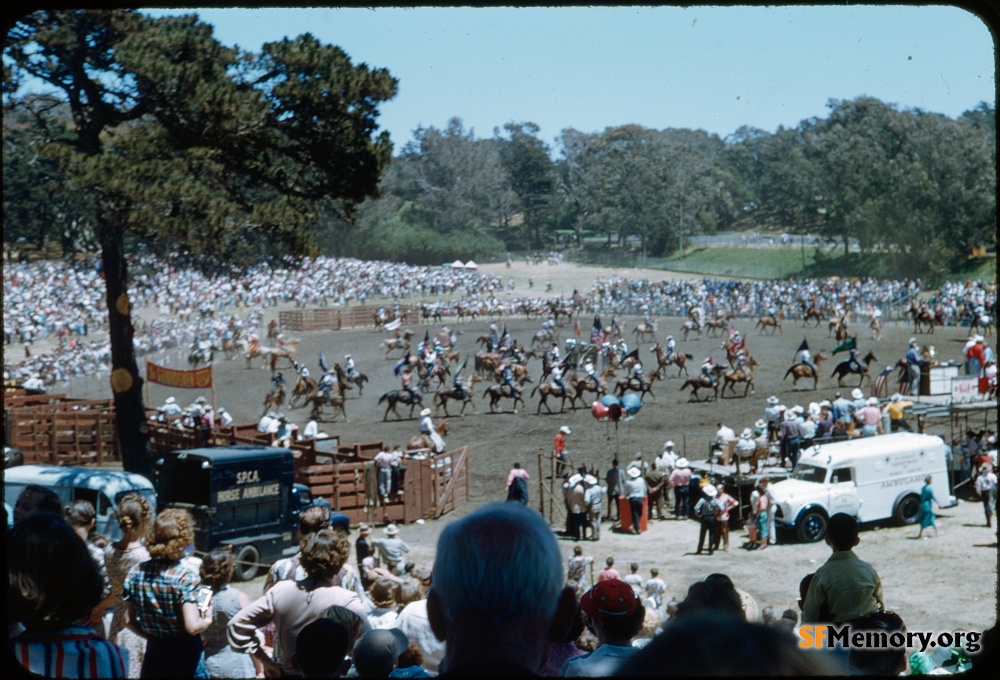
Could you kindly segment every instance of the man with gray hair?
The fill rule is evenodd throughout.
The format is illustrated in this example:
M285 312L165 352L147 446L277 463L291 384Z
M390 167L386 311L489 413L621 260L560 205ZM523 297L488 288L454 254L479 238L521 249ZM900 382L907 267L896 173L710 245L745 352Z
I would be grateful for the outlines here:
M576 598L573 588L566 586L560 550L552 530L537 511L516 503L491 503L446 527L439 537L427 607L429 623L435 635L446 644L441 677L538 675L545 661L550 643L564 639L576 613Z

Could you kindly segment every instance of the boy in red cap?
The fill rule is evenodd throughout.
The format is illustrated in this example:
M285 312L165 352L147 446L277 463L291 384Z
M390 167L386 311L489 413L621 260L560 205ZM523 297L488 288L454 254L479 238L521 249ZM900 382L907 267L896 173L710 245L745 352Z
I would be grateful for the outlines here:
M637 599L631 586L617 578L601 581L585 593L580 604L587 627L598 638L598 648L591 653L570 658L563 665L560 675L574 677L611 677L627 658L636 652L630 641L641 631L645 616L645 609Z

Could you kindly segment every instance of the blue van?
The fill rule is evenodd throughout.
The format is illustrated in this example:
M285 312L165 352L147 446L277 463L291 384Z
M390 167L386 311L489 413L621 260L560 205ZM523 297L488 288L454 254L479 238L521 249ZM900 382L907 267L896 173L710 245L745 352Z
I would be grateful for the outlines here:
M96 522L94 531L107 535L114 541L122 537L114 512L120 498L129 492L138 492L148 499L155 513L156 497L152 482L139 474L107 469L43 465L24 465L4 470L4 502L7 507L8 522L12 522L12 510L21 491L28 485L36 485L50 489L58 495L64 506L74 500L82 499L92 502L96 511Z

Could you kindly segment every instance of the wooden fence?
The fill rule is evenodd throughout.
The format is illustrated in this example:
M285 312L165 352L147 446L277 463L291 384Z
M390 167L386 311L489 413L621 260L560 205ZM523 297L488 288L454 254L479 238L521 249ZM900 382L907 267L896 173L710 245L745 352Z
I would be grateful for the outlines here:
M91 463L99 465L119 460L119 448L115 426L113 401L109 399L97 400L72 399L63 394L30 395L4 392L4 444L21 450L26 464L47 464L78 465Z
M358 307L325 308L283 311L279 312L279 326L283 331L300 332L323 330L340 330L345 328L374 327L374 319L379 307L371 306L356 306ZM404 323L420 321L420 307L413 305L401 305L399 311ZM385 307L387 312L392 315L391 308Z

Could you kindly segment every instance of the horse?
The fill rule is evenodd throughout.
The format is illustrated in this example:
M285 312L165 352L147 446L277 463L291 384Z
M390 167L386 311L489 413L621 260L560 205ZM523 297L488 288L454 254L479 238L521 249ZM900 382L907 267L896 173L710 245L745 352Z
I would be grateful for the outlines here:
M214 352L217 349L214 344L204 349L193 343L192 349L188 356L188 362L194 369L201 363L211 364L213 362Z
M656 331L656 327L654 324L640 323L633 329L633 334L636 335L636 341L647 341L647 336L651 336L655 337Z
M991 334L995 329L995 324L991 315L987 314L981 314L971 313L969 323L969 337L971 337L980 330L986 335Z
M227 360L231 360L235 358L237 354L243 353L245 354L249 348L249 344L245 338L223 338L221 344L221 348Z
M274 391L268 391L265 395L263 402L263 407L262 415L272 408L279 408L284 403L285 397L285 388L283 384L280 384L278 389Z
M317 381L310 378L303 377L299 374L294 387L289 402L290 408L296 408L300 399L304 399L303 405L308 401L308 397L316 390L318 385Z
M317 390L313 392L309 399L312 405L311 418L317 420L321 420L322 412L322 407L328 405L332 407L335 415L338 410L343 417L345 422L349 421L345 408L345 400L343 394L339 388L332 389L328 398L323 390Z
M709 337L719 337L724 330L728 321L724 318L711 319L707 319L705 323L706 335Z
M678 365L678 378L683 370L684 374L689 375L686 365L688 360L693 359L693 355L689 353L681 353L675 351L671 357L667 359L665 350L657 343L650 349L657 358L658 366L656 372L658 378L665 376L666 368L672 364Z
M570 399L571 408L574 404L573 394L575 387L575 375L570 380L566 382L569 394L554 383L550 382L542 382L533 389L530 396L533 397L537 392L539 396L539 403L535 414L540 414L541 407L544 405L548 413L552 414L552 410L548 403L548 397L557 397L561 398L560 413L565 411L566 400Z
M382 343L385 349L385 358L389 358L392 351L398 349L402 349L404 355L409 353L410 349L410 339L412 335L412 331L407 329L400 338L394 338L384 339Z
M698 339L701 339L702 333L702 326L699 321L689 319L682 324L680 332L683 333L683 339L687 341L689 332L696 332L698 336Z
M513 399L514 403L513 413L517 414L517 405L519 401L525 407L524 400L520 393L515 395L511 390L509 386L497 384L491 386L484 391L483 398L490 398L490 409L491 413L495 413L495 408L501 399Z
M280 331L278 321L274 319L269 322L267 329L267 338L269 342L277 341Z
M450 416L447 407L447 402L451 400L459 401L463 404L459 415L464 417L464 411L467 405L471 405L476 413L478 413L478 408L473 399L473 389L474 385L483 379L478 375L474 373L465 388L465 396L459 396L453 388L442 387L434 394L434 405L435 409L443 409L446 416Z
M596 378L596 382L588 376L586 376L577 380L575 374L571 375L567 383L571 388L571 407L575 408L575 402L579 399L585 406L587 402L584 398L585 392L594 392L598 397L608 392L608 382L615 373L614 367L608 367Z
M935 318L933 313L923 307L918 308L911 300L910 307L905 311L910 315L916 332L920 333L924 332L922 327L926 324L928 328L928 332L934 334Z
M530 345L532 348L537 344L550 345L554 342L558 342L558 335L547 329L543 329L535 333L532 338ZM487 340L490 338L487 335Z
M409 438L407 445L406 450L411 451L419 449L426 449L435 450L435 445L431 437L423 434ZM433 428L442 438L447 436L449 427L447 420L443 420Z
M393 390L383 394L378 401L379 406L386 401L387 406L383 421L387 421L388 414L390 410L396 415L397 419L402 419L395 406L398 404L410 405L409 419L413 417L413 412L416 407L423 407L421 391L417 390L412 391L403 389L398 390Z
M814 382L814 391L818 386L818 371L821 364L827 357L821 352L814 357L813 362L815 366L815 370L803 363L797 363L792 365L784 375L783 380L788 378L789 374L793 376L793 388L799 379L813 378Z
M842 382L843 378L850 374L860 374L859 387L863 386L865 378L869 379L868 370L870 364L877 359L873 353L869 351L860 361L861 367L861 371L851 365L850 359L840 362L835 368L830 378L837 376L838 380L838 386L842 386Z
M648 393L656 402L656 397L652 390L654 382L659 378L659 369L649 371L641 386L636 378L629 376L616 381L615 391L619 397L623 396L625 392L631 390L639 393L641 399Z
M753 387L754 373L754 367L758 365L757 360L751 357L747 361L743 367L724 372L724 383L722 389L722 393L724 397L727 388L735 395L735 385L740 382L746 382L744 397L755 391Z
M430 321L436 321L440 322L443 321L443 315L439 306L437 303L432 304L424 303L421 306L421 312L422 318L425 322Z
M771 328L771 332L770 335L772 335L777 331L783 335L782 323L783 317L783 312L779 310L776 314L766 315L759 318L755 328L760 328L760 334L763 334L767 328Z
M706 389L713 390L715 400L718 400L719 390L718 381L711 381L705 376L699 375L688 379L684 382L678 391L683 391L690 387L692 390L692 396L694 401L702 401L698 395L699 389Z
M880 341L882 333L882 327L878 317L872 316L869 326L871 332L871 336L873 341Z
M815 324L814 327L819 327L824 317L823 312L815 305L808 307L807 308L803 302L803 312L802 316L803 326L805 328L810 320L815 320Z

